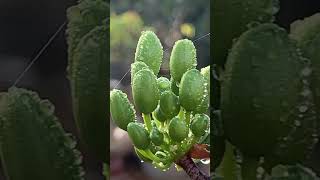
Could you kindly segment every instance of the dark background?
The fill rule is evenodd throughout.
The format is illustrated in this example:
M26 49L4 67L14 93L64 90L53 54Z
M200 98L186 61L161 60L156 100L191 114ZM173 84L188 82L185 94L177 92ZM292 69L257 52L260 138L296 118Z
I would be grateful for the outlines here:
M299 19L303 19L312 15L316 13L320 13L320 0L279 0L280 2L280 9L278 13L276 15L275 23L284 28L288 30L289 30L290 26L290 24ZM318 142L309 162L306 162L306 166L308 166L312 168L318 175L319 177L320 173L320 142ZM216 83L214 89L215 89L214 94L215 92L213 99L217 100L216 102L215 100L213 105L215 109L219 109L219 87L218 83ZM211 0L211 3L215 1ZM215 12L210 12L213 13Z
M76 3L76 0L35 0L31 1L25 0L0 0L0 91L5 91L12 85L14 81L49 38L65 20L65 11L67 7ZM76 135L75 127L73 121L70 97L69 83L66 78L67 50L64 31L58 35L58 36L29 71L18 84L18 86L34 90L38 92L42 98L48 98L56 107L56 115L58 116L67 132L71 132ZM284 27L288 28L290 23L297 19L309 16L320 11L320 0L281 0L281 9L277 16L277 23ZM88 172L96 180L101 179L101 176L97 175L95 161L85 156L86 165ZM320 173L320 146L318 145L317 151L314 155L313 167ZM5 179L1 175L3 171L0 171L0 180ZM86 151L82 151L84 155Z
M5 91L12 85L19 75L36 55L43 46L49 39L66 20L66 9L71 6L76 4L77 0L35 0L31 1L27 0L0 0L0 91ZM41 97L45 99L49 99L55 106L55 113L63 125L66 132L69 132L76 136L78 136L73 119L72 110L71 98L68 79L66 77L67 55L67 47L65 39L65 27L21 80L17 86L29 89L38 92ZM94 159L90 158L80 143L78 147L81 151L84 157L86 172L86 179L95 180L100 180L104 179L101 173L102 171ZM0 166L0 180L4 180L3 173ZM77 140L78 144L81 141Z
M280 10L276 18L276 23L287 29L289 28L291 23L297 19L301 19L305 17L308 17L316 13L320 13L320 1L318 0L281 0L280 3ZM317 145L310 162L308 162L308 163L319 176L320 172L320 141Z
M289 29L291 23L298 19L303 19L304 17L308 17L316 13L320 13L320 1L318 0L281 0L280 3L280 10L276 17L276 23L283 27L287 29ZM320 143L318 143L314 152L312 156L311 161L307 163L307 164L313 168L313 169L318 175L319 177L320 171Z

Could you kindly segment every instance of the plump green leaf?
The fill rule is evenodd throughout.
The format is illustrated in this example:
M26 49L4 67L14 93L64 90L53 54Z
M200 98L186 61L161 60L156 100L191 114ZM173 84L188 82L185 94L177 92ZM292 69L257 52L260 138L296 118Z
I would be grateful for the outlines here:
M309 154L309 149L313 146L316 118L313 108L311 94L302 92L308 91L308 76L304 76L302 73L306 67L297 47L294 41L289 38L287 32L283 29L274 24L262 24L242 34L231 50L229 55L223 80L221 93L222 97L221 106L224 130L225 134L232 144L239 148L242 152L251 156L270 156L283 163L292 163L302 161Z
M183 39L185 40L180 40L176 41L171 54L170 61L170 73L175 82L180 82L181 79L184 73L191 69L194 69L197 65L196 53L196 49L192 41L191 41L187 39Z
M67 15L68 23L66 32L67 36L68 50L68 61L69 59L68 68L68 77L72 73L73 57L75 53L77 47L82 38L87 34L93 29L98 26L105 25L107 24L106 19L109 15L109 9L108 5L105 1L101 0L82 0L77 5L70 7L67 11Z
M154 32L150 31L143 31L139 39L136 50L135 55L135 62L140 61L141 61L148 65L150 68L154 73L156 75L159 73L161 64L162 63L163 53L163 48L160 41Z
M204 77L203 77L197 69L191 69L184 74L181 80L181 82L179 86L179 97L181 105L188 111L195 111L201 104L205 96L205 90L206 90Z
M278 12L279 8L279 0L214 0L211 4L213 14L213 18L211 18L211 24L214 38L213 39L213 59L216 64L223 66L227 58L228 51L232 46L233 41L238 38L241 34L249 29L251 25L258 23L266 23L274 21L274 15Z
M150 144L150 140L148 131L143 127L143 124L135 122L130 122L132 123L129 123L127 128L128 134L133 143L136 148L141 149L146 149L148 148Z
M170 121L168 131L169 131L169 135L172 140L176 142L180 142L188 136L189 130L189 129L185 121L184 120L177 117L175 117Z
M160 94L158 88L156 77L151 70L147 69L142 69L135 75L132 84L132 91L134 103L137 108L143 113L148 114L152 112L156 109L160 96Z
M74 54L72 63L71 84L73 111L76 122L81 138L82 139L93 156L97 156L101 160L105 161L109 156L108 154L109 150L108 145L109 139L108 134L109 130L108 111L109 93L107 93L108 87L109 57L109 51L108 30L106 25L96 27L82 38L77 47Z
M76 143L71 135L66 133L54 113L54 107L48 100L42 100L36 93L23 89L19 89L14 87L9 89L8 93L5 93L0 100L0 151L2 163L7 179L14 180L45 180L83 180L84 171L81 166L81 157L80 152L75 149Z
M127 95L120 90L115 89L110 92L110 108L111 116L116 125L120 128L126 131L127 130L127 126L130 122L134 122L136 119L135 111L132 104L130 102L127 97Z

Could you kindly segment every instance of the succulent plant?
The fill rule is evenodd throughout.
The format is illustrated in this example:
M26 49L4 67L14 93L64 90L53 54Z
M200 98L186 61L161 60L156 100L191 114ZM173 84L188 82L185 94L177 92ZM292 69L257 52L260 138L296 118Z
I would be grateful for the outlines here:
M196 61L196 50L191 40L180 40L174 45L171 57L171 80L164 77L157 77L158 72L162 61L162 46L156 35L152 32L142 32L137 46L135 62L131 66L131 79L133 99L137 112L142 113L144 124L131 121L135 121L130 104L123 93L115 89L111 91L111 115L118 114L120 116L112 116L115 123L121 128L127 131L137 154L143 162L150 162L156 167L162 170L166 170L174 163L184 168L191 178L210 179L196 167L192 159L197 152L192 152L195 148L192 147L197 144L209 133L208 128L209 116L196 113L204 98L205 92L207 92L208 77L210 72L203 70L203 74L199 71L195 69ZM208 103L204 107L208 112ZM122 127L127 123L127 128ZM190 172L197 172L197 175ZM123 104L117 103L112 102L120 102ZM117 96L114 94L122 94ZM209 158L207 154L205 158Z

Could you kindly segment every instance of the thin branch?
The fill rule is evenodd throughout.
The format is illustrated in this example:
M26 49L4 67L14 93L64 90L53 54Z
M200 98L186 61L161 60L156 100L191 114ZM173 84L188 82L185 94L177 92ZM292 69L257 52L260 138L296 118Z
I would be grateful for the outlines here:
M177 160L176 164L182 167L192 180L210 180L210 176L209 176L199 169L196 165L191 158L189 154L187 154L181 158L178 160Z

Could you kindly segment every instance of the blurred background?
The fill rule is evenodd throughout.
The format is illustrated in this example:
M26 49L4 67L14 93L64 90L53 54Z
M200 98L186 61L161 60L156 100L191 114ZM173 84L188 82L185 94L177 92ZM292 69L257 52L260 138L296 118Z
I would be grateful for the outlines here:
M110 38L110 79L110 87L120 89L127 93L129 98L133 103L132 98L130 82L131 78L128 72L130 68L130 64L134 62L135 49L142 30L151 30L155 32L163 45L164 53L163 63L159 75L168 77L169 73L169 62L171 51L175 41L186 38L193 41L197 50L198 69L209 65L210 61L210 0L199 1L187 0L142 0L138 1L122 0L111 0ZM176 168L172 166L169 171L163 172L159 169L155 169L150 163L143 163L135 154L131 141L128 137L127 133L114 125L111 120L110 138L111 158L111 179L116 180L127 179L125 180L146 179L161 179L165 178L170 179L189 179L185 172L177 172ZM204 165L200 163L198 164L205 172L209 173L209 165ZM140 115L139 120L142 121Z

